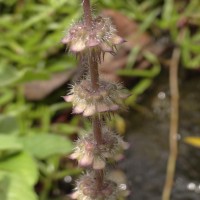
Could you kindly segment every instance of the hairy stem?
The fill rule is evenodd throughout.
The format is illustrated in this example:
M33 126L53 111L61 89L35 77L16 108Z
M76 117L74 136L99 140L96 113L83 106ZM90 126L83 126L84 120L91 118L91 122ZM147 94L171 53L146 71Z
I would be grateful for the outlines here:
M98 116L94 116L92 120L93 126L93 130L95 139L97 143L97 145L101 145L102 144L102 140L101 125L100 120Z
M97 145L97 146L101 145L103 141L102 140L102 136L101 123L99 117L95 115L92 119L93 131L94 137L96 141ZM99 79L98 70L97 66L95 70L95 66L99 65L97 63L91 62L90 65L90 73L92 86L94 90L94 91L98 90L99 86ZM97 182L96 181L97 186L97 190L101 190L101 189L103 182L103 170L96 170L95 173L96 178ZM96 65L93 65L94 64Z
M95 54L92 50L88 55L89 55L89 67L91 82L92 83L92 87L94 90L94 92L98 90L99 88L99 75L98 68L98 64L95 58L96 55Z
M96 56L92 54L90 55L89 64L89 68L91 81L92 87L95 93L99 88L99 77L98 68L98 64L92 57L92 56ZM96 141L97 145L97 146L101 145L103 141L102 140L102 135L101 122L98 116L96 115L92 117L92 122L94 137ZM96 170L95 173L96 178L97 182L96 181L97 186L97 190L101 190L101 189L103 182L103 170Z
M88 54L88 62L90 74L91 81L92 87L94 91L92 92L94 92L98 91L99 87L99 80L98 63L95 58L96 54L92 51L91 50ZM92 122L94 137L98 146L102 144L102 136L101 123L99 117L95 115L92 119ZM85 23L88 28L88 29L92 28L92 18L90 4L90 0L83 0L84 19ZM97 190L101 190L101 189L103 182L103 170L96 170L95 172L96 178Z
M82 4L83 2L84 17L84 21L87 27L90 28L91 28L92 24L92 17L91 13L90 0L83 0Z
M171 102L170 123L170 133L169 137L170 147L170 153L167 166L167 172L165 184L163 191L162 198L162 200L169 200L170 198L174 180L175 170L176 166L176 162L178 151L177 137L178 131L179 110L179 99L178 78L178 68L180 57L180 51L176 48L173 53L173 54L170 66L169 82L170 84Z

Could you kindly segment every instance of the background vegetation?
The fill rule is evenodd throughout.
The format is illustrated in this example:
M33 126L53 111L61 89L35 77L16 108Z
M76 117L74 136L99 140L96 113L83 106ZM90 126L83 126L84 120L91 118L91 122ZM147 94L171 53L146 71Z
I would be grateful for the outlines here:
M74 134L80 132L83 126L87 128L88 124L82 124L78 116L71 118L69 114L71 105L63 102L60 97L66 93L66 83L73 80L76 63L74 59L65 53L65 48L60 42L65 30L75 21L79 19L81 14L80 0L0 0L0 118L0 199L11 200L38 200L57 199L64 194L60 188L59 181L68 176L74 175L80 172L66 157L73 147ZM200 0L187 1L159 0L123 0L101 0L94 2L95 10L110 9L121 12L130 19L138 24L136 32L129 33L127 40L131 39L133 35L148 34L148 43L144 44L142 40L126 51L126 65L116 72L123 77L131 77L128 85L133 95L128 99L127 103L136 109L140 108L137 103L138 96L151 86L155 77L160 75L161 67L167 67L172 52L175 47L180 48L182 66L187 69L198 70L200 63ZM119 130L124 124L122 118L118 115ZM156 51L154 47L161 49L163 51ZM140 63L147 63L145 67Z

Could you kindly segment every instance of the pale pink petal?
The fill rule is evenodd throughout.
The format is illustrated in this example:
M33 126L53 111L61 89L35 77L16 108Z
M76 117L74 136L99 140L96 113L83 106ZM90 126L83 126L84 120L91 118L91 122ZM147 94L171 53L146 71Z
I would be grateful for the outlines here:
M83 116L88 117L94 115L96 113L95 106L91 105L92 106L86 106L88 107L84 110L83 115Z
M116 104L114 104L110 106L110 110L113 111L115 111L119 109L119 106Z
M95 147L94 142L90 140L91 141L87 141L85 144L85 148L86 150L91 152L92 151L93 151Z
M77 191L73 192L70 196L69 194L70 198L75 199L77 199L79 195L79 193L80 192Z
M101 43L100 46L103 51L108 52L112 52L113 50L113 48L109 45L106 43Z
M100 112L105 112L110 110L109 106L105 104L98 104L97 107L97 111Z
M123 149L126 150L130 147L130 144L127 142L122 141L121 144Z
M65 44L69 43L71 39L69 35L68 35L64 37L61 41L64 45Z
M99 41L96 39L92 38L91 37L87 43L87 46L92 47L99 45Z
M91 154L87 154L87 152L79 161L79 165L84 166L90 166L92 164L93 160L93 156Z
M116 45L126 42L123 38L117 35L114 35L111 40L114 45Z
M80 40L72 42L72 44L70 46L70 50L73 52L79 52L84 50L86 46L84 42L80 39Z
M73 160L78 158L80 156L75 152L70 155L69 156L70 159L74 159Z
M73 114L79 114L83 112L86 108L86 105L84 104L80 104L82 103L79 104L75 106L74 106L73 110Z
M65 101L68 102L72 102L74 97L74 95L68 95L66 96L62 96Z

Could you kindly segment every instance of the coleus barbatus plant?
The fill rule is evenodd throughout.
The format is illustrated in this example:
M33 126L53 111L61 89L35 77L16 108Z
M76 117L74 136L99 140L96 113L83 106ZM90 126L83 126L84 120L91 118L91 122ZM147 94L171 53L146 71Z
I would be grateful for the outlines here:
M128 192L117 183L108 178L107 161L114 160L121 154L123 150L128 148L128 144L122 140L122 138L107 127L106 128L105 119L110 117L110 114L124 108L123 100L127 98L129 94L125 88L119 83L112 83L99 77L98 65L103 61L105 53L110 53L114 55L116 52L116 46L126 41L124 39L117 35L117 32L110 19L100 16L94 17L91 13L90 0L83 0L82 3L84 16L82 20L71 26L62 40L62 43L66 45L70 52L72 52L77 58L82 64L85 68L85 61L88 69L86 75L73 85L69 93L63 98L67 102L73 102L73 114L80 114L91 119L92 125L92 130L80 137L76 142L76 147L70 157L73 159L77 159L79 165L87 168L87 172L78 179L74 193L71 196L71 198L81 200L112 200L123 199L123 197L127 196Z

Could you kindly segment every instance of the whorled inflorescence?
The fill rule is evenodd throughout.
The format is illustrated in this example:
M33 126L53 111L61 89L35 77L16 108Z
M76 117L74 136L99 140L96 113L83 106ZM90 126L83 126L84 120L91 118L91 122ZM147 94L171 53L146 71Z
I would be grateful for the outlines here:
M76 190L71 196L72 199L83 200L120 200L127 196L129 192L127 192L127 190L119 185L119 184L113 181L108 178L105 178L103 181L102 188L99 192L95 179L95 174L92 172L88 172L88 173L80 177L80 178L77 182L76 186Z
M100 113L116 111L120 109L120 108L124 109L125 107L123 103L123 100L127 98L129 95L128 91L120 84L118 83L112 83L102 80L99 81L99 89L94 91L92 87L91 82L88 78L84 80L79 81L81 82L75 84L70 91L68 95L64 96L65 101L74 103L73 104L73 113L76 114L80 114L82 113L84 117L92 116L92 115Z
M101 169L105 168L106 162L108 159L112 160L116 158L116 159L122 154L123 150L127 149L129 147L128 143L124 142L120 136L110 130L106 127L102 127L102 134L103 142L101 145L97 145L96 140L95 142L94 134L91 132L82 136L76 142L74 153L70 154L70 158L79 160L78 161L79 165L87 167L89 166L93 168L94 169Z
M115 200L120 199L127 194L126 190L121 189L118 184L108 179L105 171L107 162L115 160L120 155L122 155L122 151L128 148L128 144L122 140L122 138L105 126L105 118L109 116L112 113L122 109L127 109L124 105L124 101L129 95L128 91L119 83L113 83L99 78L98 64L102 62L105 53L108 52L114 54L116 49L116 45L123 43L125 40L119 36L110 19L98 16L92 19L89 0L83 0L84 16L84 20L81 21L72 26L62 40L62 43L67 45L67 48L76 55L80 62L86 61L87 63L89 73L81 80L74 84L68 94L63 97L65 101L73 103L73 114L81 114L85 117L90 117L92 124L93 130L81 136L76 142L76 147L70 157L77 160L80 166L86 167L90 170L77 181L75 192L70 196L74 199L83 200ZM81 64L85 66L85 62Z
M114 52L115 48L115 46L124 42L125 40L119 36L117 35L116 30L112 24L111 20L108 18L104 18L99 16L92 20L92 25L89 29L84 22L84 21L79 22L71 27L64 38L62 39L62 43L67 45L70 51L74 53L83 53L83 52L88 50L88 49L97 51L95 52L97 53L106 52L110 52L110 53Z

